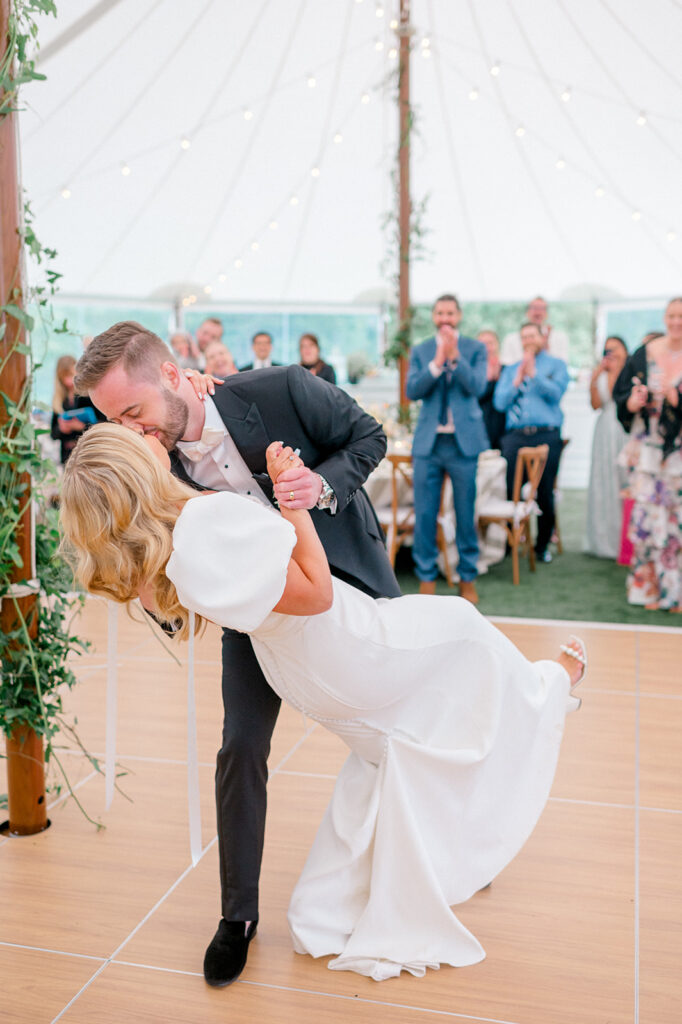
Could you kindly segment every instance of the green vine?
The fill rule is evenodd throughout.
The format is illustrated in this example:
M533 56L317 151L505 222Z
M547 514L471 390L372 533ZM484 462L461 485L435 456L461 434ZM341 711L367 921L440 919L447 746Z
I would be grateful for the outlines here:
M98 761L86 752L72 725L63 718L63 696L77 682L68 658L88 651L90 645L75 634L71 625L85 599L72 595L72 571L60 556L57 511L51 500L58 490L54 463L42 455L38 438L47 431L35 425L31 417L33 365L17 400L0 391L5 416L0 416L0 488L2 515L0 525L0 601L14 606L14 620L6 631L0 627L0 730L9 736L17 726L28 726L44 738L46 765L53 757L66 787L88 820L98 827L79 802L54 747L54 738L60 731L74 741L96 770L101 771ZM46 78L35 71L35 59L28 54L37 48L37 15L56 14L54 0L14 0L10 7L6 49L0 60L0 123L18 110L18 88L28 82ZM50 302L61 276L53 267L56 251L42 245L34 232L31 206L26 200L20 233L23 250L43 271L43 282L24 294L16 278L0 303L0 342L5 338L8 326L21 325L29 338L36 321L24 308L29 301L41 322L58 332L66 330L66 324L55 326ZM18 574L28 586L34 570L23 564L17 540L27 496L27 478L31 480L31 497L36 507L35 544L35 571L38 584L38 597L26 619L14 594ZM30 364L32 354L30 344L13 343L0 363L0 373L15 354L26 357ZM61 791L60 782L51 788Z

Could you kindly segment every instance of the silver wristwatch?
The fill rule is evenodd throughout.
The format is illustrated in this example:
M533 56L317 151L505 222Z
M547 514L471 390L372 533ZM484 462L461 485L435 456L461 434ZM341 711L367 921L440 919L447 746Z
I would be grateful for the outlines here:
M322 488L319 499L316 504L316 508L321 509L330 509L335 499L335 494L332 488L325 478L318 474L319 477L322 483Z

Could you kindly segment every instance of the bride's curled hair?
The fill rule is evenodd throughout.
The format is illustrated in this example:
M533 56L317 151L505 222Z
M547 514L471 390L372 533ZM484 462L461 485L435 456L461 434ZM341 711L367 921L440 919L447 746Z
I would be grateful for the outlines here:
M124 603L134 599L142 587L151 589L157 615L164 620L178 625L180 639L188 637L189 612L179 603L175 587L165 575L165 568L172 551L172 532L184 502L198 493L173 476L154 456L142 437L129 429L111 424L100 424L83 433L65 467L61 497L60 518L66 551L73 563L76 577L88 591ZM197 615L197 629L202 621Z

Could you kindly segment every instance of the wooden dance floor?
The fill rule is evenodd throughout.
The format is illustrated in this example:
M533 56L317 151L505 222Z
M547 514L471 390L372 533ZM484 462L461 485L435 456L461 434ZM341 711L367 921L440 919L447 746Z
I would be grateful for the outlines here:
M214 628L197 644L198 725L204 856L193 870L189 854L186 767L186 669L175 664L146 625L134 622L121 610L119 620L118 673L119 678L118 761L131 772L120 781L132 804L117 793L110 812L104 813L104 782L75 751L61 755L82 803L107 826L98 834L69 799L52 802L50 829L32 838L0 838L0 1019L8 1024L168 1024L345 1022L415 1024L450 1020L524 1024L680 1024L682 1012L682 632L581 625L577 631L587 640L590 662L581 711L569 717L553 794L534 834L517 858L491 885L456 911L487 950L487 959L472 968L430 970L422 980L410 976L379 983L292 953L286 922L286 905L345 755L341 742L284 707L273 740L266 847L261 886L261 924L240 982L224 990L209 989L202 978L203 952L219 921L219 878L214 823L213 771L221 724L219 635ZM92 653L78 661L79 684L67 702L86 747L102 756L105 748L106 605L90 599L78 630L96 643ZM551 657L570 629L559 624L506 620L499 625L530 658ZM5 791L4 766L0 760L0 790Z

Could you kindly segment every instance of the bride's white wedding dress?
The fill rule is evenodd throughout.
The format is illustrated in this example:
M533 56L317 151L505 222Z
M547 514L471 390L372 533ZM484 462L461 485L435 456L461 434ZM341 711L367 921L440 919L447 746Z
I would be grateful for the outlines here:
M224 492L189 500L177 521L167 572L183 605L219 624L248 632L267 680L283 699L342 738L351 748L290 903L289 922L296 951L317 957L337 953L329 968L353 970L380 980L407 970L416 975L444 963L462 967L484 959L484 949L450 909L490 882L519 851L541 814L553 780L566 712L576 706L567 672L553 660L531 663L468 602L456 597L413 596L376 600L336 579L331 610L306 618L272 612L282 593L296 532L280 515L247 498Z

